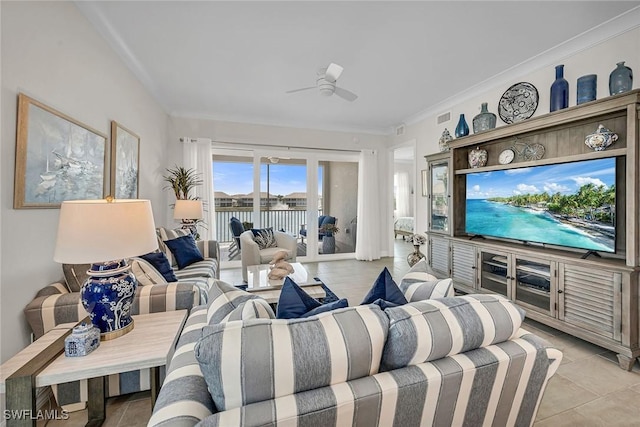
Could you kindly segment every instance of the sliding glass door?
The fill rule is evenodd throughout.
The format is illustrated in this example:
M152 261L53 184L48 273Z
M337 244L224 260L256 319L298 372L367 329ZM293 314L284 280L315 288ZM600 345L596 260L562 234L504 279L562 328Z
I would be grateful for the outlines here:
M297 257L299 261L311 261L320 259L351 257L355 250L358 179L358 165L357 156L319 152L306 152L266 153L261 150L242 150L214 149L213 162L217 234L221 247L223 265L238 266L241 254L237 247L238 230L232 228L232 218L237 218L244 225L239 231L255 228L272 228L295 236L297 240Z

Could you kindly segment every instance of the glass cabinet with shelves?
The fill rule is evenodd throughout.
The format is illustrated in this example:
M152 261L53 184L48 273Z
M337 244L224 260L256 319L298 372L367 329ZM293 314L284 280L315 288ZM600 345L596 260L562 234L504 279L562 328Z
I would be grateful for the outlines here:
M513 265L515 272L512 276L513 282L513 291L512 298L520 304L534 310L540 311L555 317L555 311L556 279L556 263L544 260L519 257L514 257L514 261Z
M479 260L479 288L499 294L511 299L511 292L509 280L510 279L508 262L509 258L509 254L505 253L481 250L478 254Z
M430 232L450 234L450 181L449 177L450 171L450 157L449 153L440 153L435 155L425 156L428 168L423 173L423 186L426 186L422 193L428 197L428 228Z

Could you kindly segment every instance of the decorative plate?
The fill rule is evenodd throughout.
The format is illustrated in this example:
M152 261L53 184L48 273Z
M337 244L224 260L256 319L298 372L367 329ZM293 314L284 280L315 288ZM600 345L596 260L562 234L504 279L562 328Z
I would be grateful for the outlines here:
M529 118L533 115L537 108L539 99L538 91L532 84L525 82L515 84L505 91L500 100L498 106L499 117L507 124L515 123Z
M528 144L524 151L524 159L529 161L534 160L538 160L542 158L545 153L545 147L541 144L535 143L533 144Z

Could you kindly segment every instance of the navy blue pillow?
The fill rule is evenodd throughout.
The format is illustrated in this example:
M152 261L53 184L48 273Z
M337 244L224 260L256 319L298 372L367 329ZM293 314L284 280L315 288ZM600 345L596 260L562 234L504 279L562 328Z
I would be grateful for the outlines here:
M373 303L379 305L382 309L399 305L404 305L408 302L400 289L392 278L390 273L386 267L385 267L376 280L369 292L365 297L361 304L362 305Z
M191 234L182 236L175 239L164 241L164 243L168 246L175 258L179 269L184 268L198 261L204 260L198 248L197 248L195 240Z
M177 282L177 278L166 256L163 252L153 252L139 256L148 262L155 267L156 270L164 277L167 282Z
M348 301L344 299L325 304L321 303L310 296L290 278L286 277L282 288L277 307L277 311L276 318L280 319L299 318L307 317L324 312L340 308L344 308L348 306Z

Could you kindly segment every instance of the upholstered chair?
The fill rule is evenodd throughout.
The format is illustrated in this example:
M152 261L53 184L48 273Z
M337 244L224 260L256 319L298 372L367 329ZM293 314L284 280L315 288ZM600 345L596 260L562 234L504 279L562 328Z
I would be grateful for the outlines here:
M277 231L273 231L276 245L274 246L261 249L255 240L253 231L249 230L244 232L240 236L241 258L243 281L247 282L247 267L252 265L267 264L272 260L275 253L281 250L286 250L288 254L286 260L289 262L295 262L297 253L297 245L296 238L284 232Z

